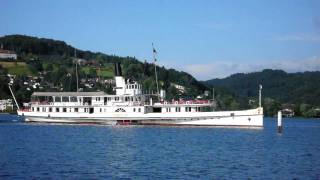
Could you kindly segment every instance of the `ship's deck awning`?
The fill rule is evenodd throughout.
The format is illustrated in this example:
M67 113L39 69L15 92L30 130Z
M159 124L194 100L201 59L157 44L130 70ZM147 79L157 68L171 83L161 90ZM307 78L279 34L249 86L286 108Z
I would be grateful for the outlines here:
M86 96L84 97L93 96L104 96L108 95L104 92L100 91L96 92L35 92L31 95L34 96L61 96L65 97L70 96Z

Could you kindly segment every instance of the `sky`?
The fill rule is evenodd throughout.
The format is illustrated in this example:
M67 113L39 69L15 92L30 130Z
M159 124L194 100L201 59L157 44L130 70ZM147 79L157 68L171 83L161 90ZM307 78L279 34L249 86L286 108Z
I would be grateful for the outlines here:
M214 78L223 78L235 73L246 73L260 71L264 69L281 69L289 72L320 71L320 0L183 0L57 0L0 0L0 36L15 34L20 34L62 40L75 47L80 49L122 56L130 56L135 57L142 61L152 62L152 42L158 52L157 63L162 66L188 72L200 80L206 80Z

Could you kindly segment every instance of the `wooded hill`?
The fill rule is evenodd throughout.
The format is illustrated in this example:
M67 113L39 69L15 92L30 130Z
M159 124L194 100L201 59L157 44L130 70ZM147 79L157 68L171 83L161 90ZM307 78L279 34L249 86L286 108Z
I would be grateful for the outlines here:
M28 100L32 91L76 91L75 61L79 60L82 62L78 68L79 74L79 79L86 81L79 84L84 91L91 91L102 90L112 94L112 86L105 85L101 80L112 79L114 75L113 70L113 62L121 62L123 72L125 77L138 81L143 85L144 90L156 92L156 84L155 80L154 67L153 63L149 63L140 61L134 57L122 57L114 55L107 55L103 53L87 51L76 49L76 55L78 60L74 58L75 52L75 48L69 45L64 42L51 39L40 38L21 35L9 35L0 38L0 44L2 44L4 49L16 52L18 56L18 60L1 60L0 64L1 82L0 88L1 88L0 98L10 97L5 76L7 73L16 75L17 77L14 86L15 91L20 102ZM198 81L188 73L158 66L157 69L160 88L167 90L167 99L186 97L195 97L202 94L208 88ZM35 81L40 81L41 89L38 88L29 90L23 83L32 77L39 77ZM181 85L185 87L185 91L179 91L173 84ZM89 88L85 84L90 84Z
M298 115L311 116L320 112L320 72L286 73L285 71L279 70L274 70L266 69L261 72L247 73L238 73L222 79L214 79L202 82L207 85L215 87L226 88L238 99L256 100L258 91L258 85L263 84L263 93L265 110L271 115L281 108L289 107L295 109L295 111ZM315 112L317 108L319 108L319 112Z

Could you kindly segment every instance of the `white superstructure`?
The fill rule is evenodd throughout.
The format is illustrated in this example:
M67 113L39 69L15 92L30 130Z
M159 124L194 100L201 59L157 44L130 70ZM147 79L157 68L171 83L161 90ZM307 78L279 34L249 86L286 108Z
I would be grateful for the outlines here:
M212 108L213 102L208 100L192 100L186 101L180 100L162 101L158 101L158 95L154 94L146 94L142 93L142 88L140 84L136 82L128 80L122 77L121 72L120 64L116 64L115 72L116 90L116 95L109 95L102 92L33 92L31 104L27 109L18 110L18 115L25 116L25 121L38 122L92 123L130 125L128 124L141 125L202 125L207 126L211 125L224 126L248 126L263 127L263 109L260 107L256 109L237 111L232 111L212 112Z

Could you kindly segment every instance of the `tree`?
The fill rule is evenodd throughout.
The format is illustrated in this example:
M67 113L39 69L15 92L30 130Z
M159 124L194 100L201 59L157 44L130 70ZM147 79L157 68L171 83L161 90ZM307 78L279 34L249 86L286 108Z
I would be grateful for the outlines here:
M277 101L271 98L264 98L263 103L264 111L267 116L272 116L276 115L279 110L281 110L281 104Z
M94 68L90 68L89 71L88 75L90 76L88 77L94 78L98 77L97 76L96 70Z
M44 70L49 71L53 71L53 65L50 63L49 63Z
M124 75L129 78L136 80L138 80L142 78L143 74L143 66L139 64L129 64L126 70Z

